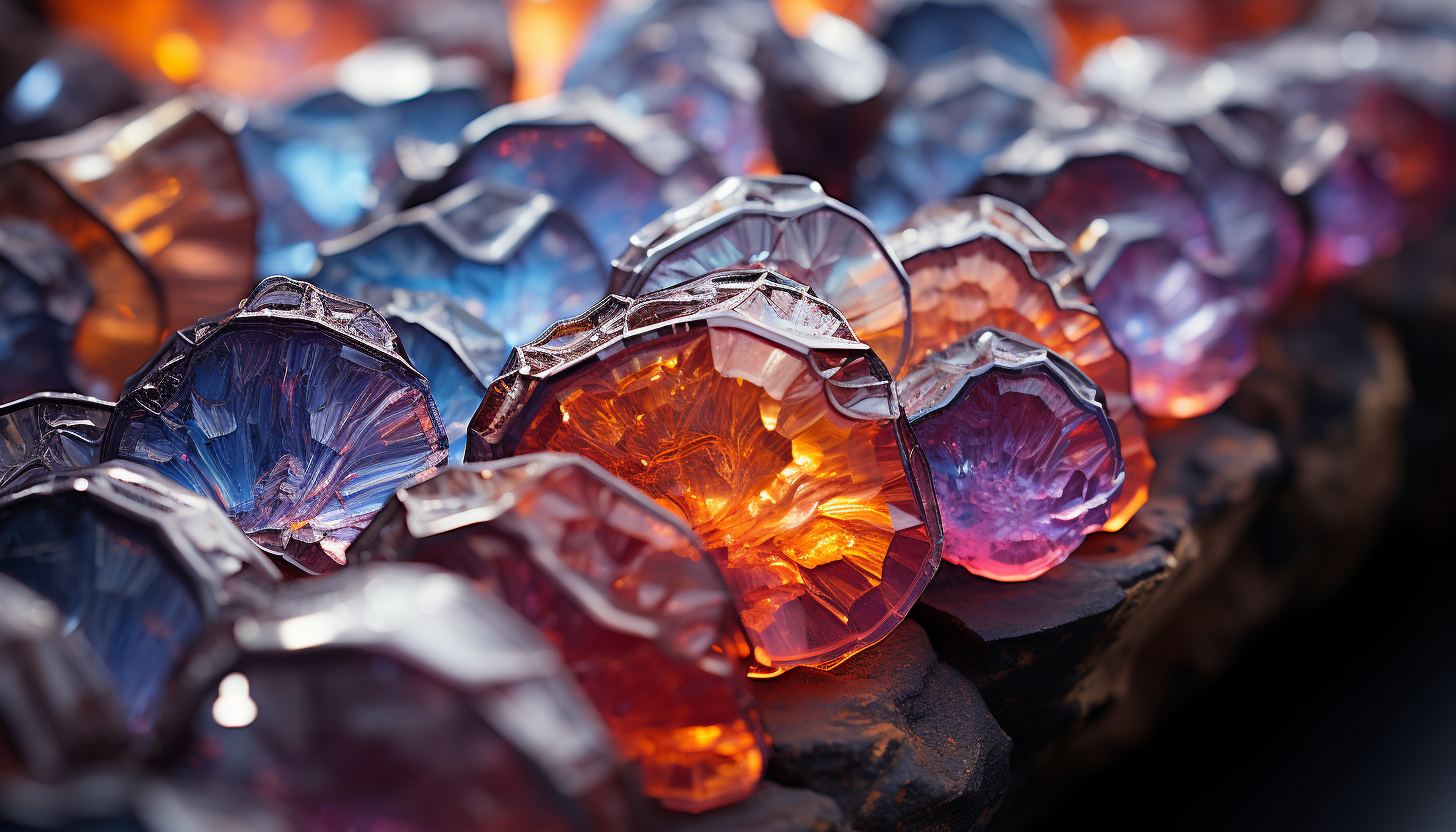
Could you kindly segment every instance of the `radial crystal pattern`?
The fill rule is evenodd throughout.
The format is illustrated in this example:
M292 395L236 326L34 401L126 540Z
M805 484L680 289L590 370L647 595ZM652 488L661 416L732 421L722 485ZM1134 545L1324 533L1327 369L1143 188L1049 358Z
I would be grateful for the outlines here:
M557 324L533 344L518 348L472 423L467 460L535 451L573 451L597 462L688 522L725 574L754 648L755 674L765 674L793 666L831 667L883 637L900 621L933 573L939 558L939 525L923 461L901 413L888 372L838 313L803 286L767 270L719 273L632 301L612 295L582 318Z
M1032 580L1066 559L1086 535L1104 525L1124 476L1117 435L1093 382L1071 364L1045 348L997 329L984 329L931 356L900 382L901 393L931 470L945 528L945 558L981 576L1004 581Z
M185 486L215 499L256 544L309 573L328 571L344 563L344 550L398 485L420 481L446 460L448 440L425 379L407 363L390 326L367 305L324 293L310 285L280 277L265 281L238 310L177 335L123 394L107 432L102 456L132 460L160 471Z
M99 462L100 445L114 405L84 396L58 393L48 393L28 397L0 406L0 492L20 490L46 478L51 474L95 465Z
M904 269L861 214L826 195L818 183L800 176L730 177L692 204L670 211L632 237L630 247L613 264L613 290L630 296L655 291L725 268L767 267L809 286L848 318L858 338L867 343L893 369L902 365L909 334L909 291Z
M1108 415L1117 426L1126 477L1102 530L1118 531L1147 500L1155 463L1146 439L1142 419L1133 402L1128 358L1113 344L1108 330L1091 306L1068 249L1018 206L995 197L979 197L923 206L889 242L902 258L911 281L915 339L909 367L986 326L1017 334L1060 355L1090 377L1104 393Z
M556 320L581 314L607 293L607 269L588 235L549 196L477 180L461 186L430 203L381 220L355 234L322 245L318 271L309 279L328 291L356 298L375 288L427 291L451 298L503 336L511 347L529 341Z
M643 792L673 809L701 812L750 795L762 775L767 748L758 713L746 689L742 666L750 651L729 592L715 566L679 519L592 463L572 455L530 454L488 464L448 468L426 482L401 491L350 550L350 558L424 561L445 566L495 593L536 625L555 644L614 735L621 757L639 762Z

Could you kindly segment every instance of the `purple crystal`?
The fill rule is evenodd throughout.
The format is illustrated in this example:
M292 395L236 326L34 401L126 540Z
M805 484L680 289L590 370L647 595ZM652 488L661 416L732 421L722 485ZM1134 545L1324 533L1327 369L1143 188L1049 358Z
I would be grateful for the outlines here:
M310 279L325 290L360 299L370 290L391 289L431 292L452 299L506 339L508 347L527 342L557 320L581 314L607 291L607 270L588 235L548 195L473 180L430 203L384 219L357 233L322 245L318 270Z
M263 282L238 310L179 334L124 390L106 434L102 457L128 459L155 469L221 504L232 520L260 546L309 573L327 571L344 562L344 550L398 485L420 481L447 459L447 438L424 377L409 365L390 326L369 307L278 276Z
M48 393L32 396L0 406L0 492L19 490L46 478L51 474L95 465L99 460L101 441L114 407L112 403L74 394Z
M91 301L91 289L84 269L70 247L40 223L19 217L0 217L0 362L6 369L0 376L0 399L9 400L47 390L68 390L76 388L76 373L70 349L75 329Z
M926 358L900 382L901 396L931 471L945 533L944 558L985 577L1009 582L1034 578L1066 559L1087 535L1103 526L1125 476L1117 433L1099 389L1075 366L1045 348L1001 330L983 329Z
M512 610L459 577L417 564L365 564L324 578L288 585L270 608L234 626L239 655L229 668L198 665L198 678L209 678L168 767L178 776L247 789L289 813L299 828L325 832L367 829L436 830L617 830L626 825L609 737L552 646Z
M1319 282L1332 282L1349 277L1376 259L1393 253L1402 243L1402 211L1398 200L1388 187L1372 172L1367 162L1352 153L1342 153L1307 192L1306 201L1310 211L1312 228L1307 270Z
M670 207L697 198L722 177L713 158L658 119L634 116L588 87L499 107L468 125L462 134L463 152L444 178L429 189L434 195L477 178L508 185L542 191L552 196L587 230L604 262L623 248L632 233Z

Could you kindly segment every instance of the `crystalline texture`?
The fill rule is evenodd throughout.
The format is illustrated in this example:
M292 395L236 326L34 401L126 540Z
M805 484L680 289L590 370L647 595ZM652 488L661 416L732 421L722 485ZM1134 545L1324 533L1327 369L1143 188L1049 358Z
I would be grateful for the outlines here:
M1031 580L1066 559L1087 534L1102 526L1124 477L1117 436L1093 383L1074 366L1037 345L998 330L986 328L927 358L900 383L906 407L931 470L945 529L945 558L983 577L1007 581Z
M721 273L632 301L612 296L581 318L559 324L516 352L472 422L467 460L535 451L570 451L593 460L686 520L722 568L754 647L756 674L795 666L831 667L881 638L901 620L934 571L939 555L938 521L924 469L882 363L852 333L845 319L799 284L766 270Z
M132 460L153 468L197 492L211 496L255 543L308 572L327 571L344 562L344 550L397 486L420 480L446 459L448 442L426 380L405 361L390 326L366 305L330 295L308 285L280 277L265 281L237 311L177 335L121 398L107 432L102 456Z
M847 318L858 336L894 369L902 365L909 331L909 292L903 268L860 213L827 196L815 181L796 176L767 177L730 177L690 205L671 211L632 237L631 246L614 262L613 290L630 296L655 291L725 268L767 267L808 285Z
M79 382L70 350L75 329L90 304L91 293L86 274L69 246L39 223L17 217L0 217L0 363L6 370L0 377L0 398L16 398L45 390L70 389Z
M0 491L18 491L46 478L49 474L91 466L99 462L100 446L114 404L77 395L49 393L29 397L0 406Z

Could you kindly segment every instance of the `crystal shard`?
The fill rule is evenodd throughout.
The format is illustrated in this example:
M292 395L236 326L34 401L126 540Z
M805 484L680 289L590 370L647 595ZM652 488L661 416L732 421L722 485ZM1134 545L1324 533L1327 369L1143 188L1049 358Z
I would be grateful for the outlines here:
M158 470L192 490L211 496L255 543L307 573L328 572L344 562L344 550L398 485L420 481L446 460L448 440L424 377L409 365L389 324L365 304L331 295L305 283L278 276L265 281L235 311L177 334L123 392L103 442L103 457L128 459Z
M489 589L539 627L561 650L569 667L612 731L621 757L640 762L643 792L673 809L700 812L747 797L761 778L767 749L758 713L746 689L742 663L750 651L729 592L716 568L681 521L596 465L573 455L530 454L487 464L448 468L426 482L400 491L350 549L350 558L420 561L442 565Z
M754 673L763 675L794 666L831 667L883 637L902 619L934 572L939 559L939 521L923 462L882 362L855 336L845 318L803 286L768 270L725 271L632 300L612 295L581 318L558 323L532 343L517 349L471 424L467 461L538 451L573 451L593 460L689 522L724 573L754 647Z
M71 351L75 330L91 302L91 288L83 267L68 245L42 224L19 217L0 217L0 360L7 370L0 379L0 397L15 398L50 389L71 389L85 382L77 371Z
M114 407L111 403L79 395L45 392L0 406L0 492L21 490L46 478L51 474L92 466L98 463L102 438Z
M207 499L177 488L152 472L131 464L115 462L54 476L23 491L0 498L0 571L47 597L82 634L110 672L132 734L147 734L162 716L162 691L177 663L201 634L204 623L259 599L264 585L278 578L278 571Z
M185 678L200 680L182 735L165 766L181 781L200 780L247 790L290 815L296 828L332 832L366 829L589 832L625 832L629 824L608 735L550 643L496 597L474 591L464 579L424 565L373 563L285 587L269 607L233 626L236 647L198 660Z
M1087 534L1103 526L1124 476L1117 434L1094 383L1070 363L1041 346L999 330L983 329L929 357L900 382L900 391L930 468L945 528L945 558L983 577L1006 581L1032 580L1066 559Z
M607 292L607 270L588 235L549 195L475 180L429 203L382 219L355 234L322 244L319 266L310 279L325 290L357 298L373 287L431 292L451 298L503 336L511 347L529 341L554 321L582 313Z
M553 197L589 234L603 262L622 249L633 232L672 206L697 198L722 177L712 157L657 118L633 116L592 89L577 89L538 99L501 106L471 123L462 133L460 158L428 192L433 195L477 178L542 191Z
M858 337L871 346L886 363L897 369L904 363L910 330L908 283L903 268L860 213L827 196L817 182L797 176L728 177L697 201L669 212L631 237L631 245L613 264L613 291L631 296L659 290L723 268L766 267L806 284L846 316Z
M912 216L906 227L889 238L892 248L901 256L911 280L915 339L909 363L911 367L985 326L1017 334L1060 355L1090 377L1105 395L1107 413L1117 427L1126 476L1103 529L1116 532L1146 502L1155 464L1146 439L1143 422L1133 402L1128 358L1113 343L1109 331L1092 307L1068 249L1020 207L999 198L984 196L924 206Z

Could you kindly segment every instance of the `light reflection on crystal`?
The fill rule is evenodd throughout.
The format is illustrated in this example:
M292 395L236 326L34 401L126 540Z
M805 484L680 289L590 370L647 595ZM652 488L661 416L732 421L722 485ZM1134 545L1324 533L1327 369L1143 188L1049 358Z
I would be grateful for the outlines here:
M77 395L49 393L0 406L0 491L13 491L23 489L53 473L91 466L99 462L100 445L113 408L113 404Z

